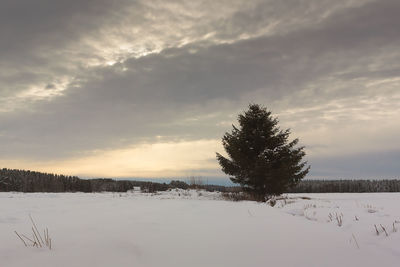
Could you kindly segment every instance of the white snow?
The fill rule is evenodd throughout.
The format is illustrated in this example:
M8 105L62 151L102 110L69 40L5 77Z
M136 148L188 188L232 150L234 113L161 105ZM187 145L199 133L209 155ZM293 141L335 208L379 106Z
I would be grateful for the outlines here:
M51 266L115 266L119 267L130 266L212 266L221 267L293 266L297 267L328 266L400 266L400 193L328 194L290 194L286 200L278 200L275 206L247 201L233 202L222 200L220 194L201 191L174 190L155 194L143 194L137 191L126 193L0 193L0 267ZM34 218L39 229L48 227L53 246L51 250L43 248L25 247L13 231L31 236L31 225L29 214ZM343 219L340 227L337 218ZM380 232L377 236L374 224ZM387 237L381 225L386 229Z

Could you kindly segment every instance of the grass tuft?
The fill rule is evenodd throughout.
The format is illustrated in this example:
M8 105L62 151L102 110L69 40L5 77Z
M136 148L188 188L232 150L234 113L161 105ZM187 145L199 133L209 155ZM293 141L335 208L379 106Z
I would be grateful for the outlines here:
M31 215L29 215L32 225L31 229L32 231L32 238L30 238L23 234L19 234L16 230L15 233L18 237L23 243L25 247L29 247L44 248L46 247L51 250L52 248L52 240L49 235L48 228L43 229L44 238L43 239L38 229L36 224Z

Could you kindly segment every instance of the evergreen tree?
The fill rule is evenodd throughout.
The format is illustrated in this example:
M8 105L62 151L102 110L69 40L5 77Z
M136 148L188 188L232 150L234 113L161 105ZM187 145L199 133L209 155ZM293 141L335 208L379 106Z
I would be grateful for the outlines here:
M284 192L286 189L295 185L308 173L310 166L306 167L307 162L301 160L305 156L304 147L295 147L298 143L298 138L290 142L288 140L290 133L289 129L282 131L277 125L279 120L271 116L271 112L264 107L252 103L246 113L238 115L239 129L233 125L233 129L231 133L228 132L223 136L222 141L224 148L229 157L226 158L217 152L217 158L224 172L229 175L232 182L240 184L243 188L254 196L259 201L264 201L273 195L278 195Z

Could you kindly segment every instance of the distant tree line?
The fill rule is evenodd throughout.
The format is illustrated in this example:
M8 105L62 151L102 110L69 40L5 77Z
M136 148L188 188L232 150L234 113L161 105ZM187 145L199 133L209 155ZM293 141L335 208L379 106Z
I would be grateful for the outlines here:
M400 192L400 180L391 179L393 180L303 180L299 182L296 186L286 191L289 193L323 193L336 192L343 193L347 192L352 193L375 192Z
M38 172L26 170L19 170L2 168L0 171L0 192L14 191L21 192L100 192L104 191L115 192L124 192L131 190L135 187L140 187L141 191L151 193L159 191L165 191L172 188L189 189L203 189L209 191L232 192L237 192L242 189L239 187L229 187L217 185L210 185L202 183L188 183L178 180L174 180L169 183L162 183L143 181L117 180L105 178L91 179L84 179L74 176L69 176ZM356 193L367 192L400 192L400 180L302 180L293 188L286 190L286 193L317 193L340 192L352 192Z
M87 180L79 179L78 177L61 175L31 171L10 169L4 168L0 170L0 191L9 191L32 192L72 192L74 191L91 192L91 183Z
M224 191L229 190L229 187L214 185L210 185L188 184L182 181L174 180L169 183L170 184L144 181L118 180L105 178L89 179L84 179L74 176L69 176L25 170L21 170L2 168L4 169L0 169L0 192L16 191L19 192L100 192L104 191L117 192L125 192L134 189L134 187L140 187L141 191L150 193L160 191L165 191L172 188L190 189L188 188L204 189L210 191Z
M163 183L144 182L140 181L117 180L101 178L95 179L82 179L75 176L69 176L25 170L8 169L4 168L0 170L0 191L37 192L99 192L104 191L121 192L125 192L134 188L135 187L139 187L143 190L148 192L163 191L167 190L169 188L167 184Z

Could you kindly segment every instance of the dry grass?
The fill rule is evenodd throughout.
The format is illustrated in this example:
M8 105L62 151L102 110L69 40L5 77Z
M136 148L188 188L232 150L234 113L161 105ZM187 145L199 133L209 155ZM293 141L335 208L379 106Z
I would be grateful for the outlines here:
M388 237L389 235L388 230L389 232L389 228L387 231L386 228L386 227L381 224L379 224L380 228L375 224L374 225L375 231L378 236L379 236L380 233L386 233L384 234ZM396 233L397 231L396 224L400 222L395 220L392 224L392 229L391 233Z
M253 195L243 192L225 192L222 194L222 198L229 201L246 201L244 200L251 201L256 201L256 199Z
M354 234L352 234L352 237L355 242L357 248L359 249L360 248L357 240Z
M375 230L377 235L379 235L379 232L376 225L374 223Z
M388 234L385 227L381 224L380 225L382 229L386 235L387 237L388 235Z
M48 228L43 229L43 238L39 231L36 224L31 215L29 215L32 225L31 229L32 231L32 237L30 238L23 234L19 234L16 230L15 233L18 237L23 243L25 247L47 248L51 250L52 248L52 239L50 238Z
M316 204L313 204L309 203L304 205L304 210L313 208L317 208Z
M336 214L329 213L328 215L329 221L333 221L336 220L338 226L341 227L343 224L343 216L342 212L341 214L334 213Z

